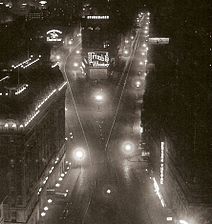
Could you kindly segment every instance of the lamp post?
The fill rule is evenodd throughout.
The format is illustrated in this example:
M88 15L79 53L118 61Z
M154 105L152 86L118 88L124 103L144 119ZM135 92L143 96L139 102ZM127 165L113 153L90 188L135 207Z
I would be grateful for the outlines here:
M76 148L73 152L73 156L74 160L80 164L80 169L81 171L82 161L85 159L86 155L85 150L83 148L80 147Z
M102 94L103 93L99 93L95 96L95 100L97 103L98 110L100 113L100 106L103 102L104 98Z
M132 155L132 154L134 151L135 147L133 143L131 142L125 142L123 143L121 149L122 147L122 152L126 155Z

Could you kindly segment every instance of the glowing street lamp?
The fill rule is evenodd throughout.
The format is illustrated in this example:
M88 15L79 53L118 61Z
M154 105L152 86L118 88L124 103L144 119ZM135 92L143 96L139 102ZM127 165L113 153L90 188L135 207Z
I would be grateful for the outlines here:
M97 94L95 97L96 101L98 102L102 102L103 100L103 96L101 94Z
M73 66L76 67L78 67L80 65L76 62L74 62Z
M46 212L42 212L41 215L43 218L46 214Z
M136 83L135 83L137 88L139 88L141 86L141 82L140 81L136 81Z
M130 153L131 155L134 150L134 144L130 142L125 142L122 146L122 150L125 154L129 155Z
M57 183L56 182L55 187L60 187L60 185L61 184Z
M128 55L129 51L128 50L124 50L124 54L127 55Z
M60 55L56 55L56 60L60 60L61 58L61 56Z
M71 41L70 39L68 42L69 45L72 45L73 43L72 39Z
M132 151L132 145L128 143L124 146L125 151L129 152Z
M48 199L48 201L47 201L49 204L53 202L53 200L52 199Z
M111 190L109 189L107 189L106 193L109 194L111 193Z
M44 208L44 211L47 211L48 209L48 207L46 205Z
M77 161L83 161L85 158L85 150L82 148L76 148L73 153L74 159Z

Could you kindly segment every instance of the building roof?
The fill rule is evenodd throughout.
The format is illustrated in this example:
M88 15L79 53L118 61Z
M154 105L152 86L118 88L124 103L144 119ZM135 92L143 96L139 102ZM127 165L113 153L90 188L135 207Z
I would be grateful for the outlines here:
M14 65L12 70L7 68L0 70L0 127L10 125L10 123L16 127L16 125L23 125L35 115L38 112L41 105L57 91L60 86L64 84L63 74L59 71L58 67L53 68L52 69L50 65L46 65L39 60L34 64L27 66L31 63L23 64L22 66L16 67L18 65ZM31 59L32 62L36 60L36 58Z

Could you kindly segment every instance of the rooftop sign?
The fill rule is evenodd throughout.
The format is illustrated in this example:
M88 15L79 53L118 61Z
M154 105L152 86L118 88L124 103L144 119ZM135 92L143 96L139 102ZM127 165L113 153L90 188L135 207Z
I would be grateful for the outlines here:
M92 15L91 17L90 15L85 18L90 19L109 19L109 16L98 16L100 15L96 16Z
M152 44L169 44L169 38L149 38L149 43Z
M62 41L62 37L61 34L62 36L62 31L54 29L47 31L46 35L47 33L47 42L60 42Z

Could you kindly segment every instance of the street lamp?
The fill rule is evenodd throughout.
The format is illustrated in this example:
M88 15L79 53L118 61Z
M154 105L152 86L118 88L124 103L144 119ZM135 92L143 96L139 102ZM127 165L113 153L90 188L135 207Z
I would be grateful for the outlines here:
M136 81L136 83L135 83L137 88L139 88L141 86L141 82L140 81Z
M128 55L129 51L128 50L124 50L124 54L127 55Z
M76 148L73 153L73 156L76 161L83 161L85 158L85 150L82 148Z
M95 95L95 100L97 103L98 111L100 111L100 105L103 103L104 97L102 93L103 92L100 92Z
M44 208L44 211L48 211L48 207L46 205Z
M74 62L73 65L74 67L78 67L80 65L76 62Z
M99 94L95 96L95 98L97 102L102 102L103 98L103 96Z
M68 44L71 45L73 44L73 40L72 39L68 41Z
M54 201L52 199L48 199L48 201L46 201L50 204Z
M106 193L109 194L111 193L111 190L109 189L107 189Z
M122 152L123 150L124 154L129 155L133 153L134 149L134 144L131 142L125 142L124 144L123 142L122 148Z
M56 55L56 60L60 60L61 58L61 56L60 55Z
M46 214L46 212L42 212L41 215L43 218Z
M60 187L60 185L61 184L57 183L56 182L55 187L59 188L57 187Z

